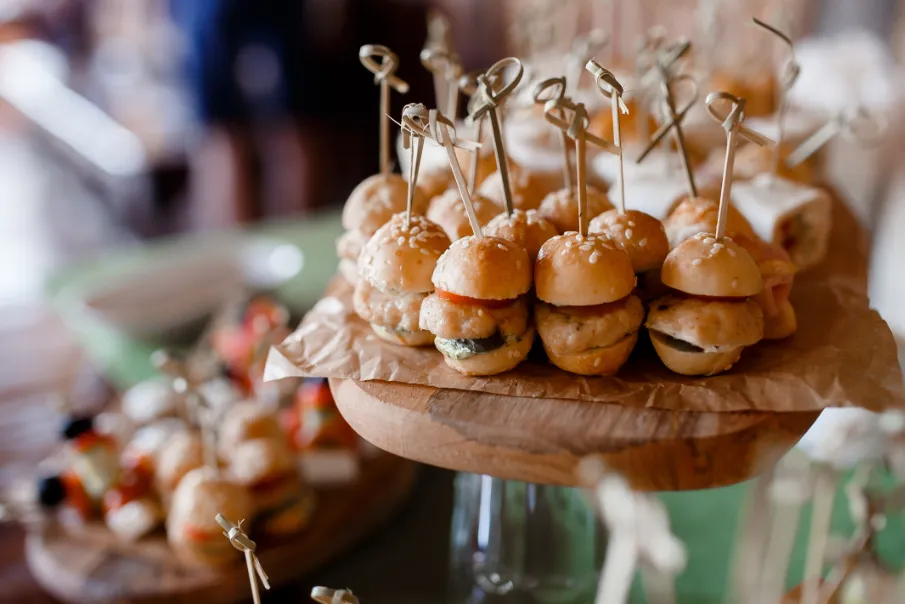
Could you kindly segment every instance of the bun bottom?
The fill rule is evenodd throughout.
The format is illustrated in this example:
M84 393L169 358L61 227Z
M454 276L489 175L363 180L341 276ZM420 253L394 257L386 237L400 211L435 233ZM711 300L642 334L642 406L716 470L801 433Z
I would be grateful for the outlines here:
M388 328L384 326L371 323L372 329L377 336L384 340L394 344L413 347L430 345L434 342L435 336L430 331L420 330L412 332L408 331L399 331Z
M557 355L553 353L545 346L545 350L551 363L563 370L582 375L610 376L615 374L629 358L638 340L638 333L634 332L615 344L602 348L596 348L573 354Z
M668 344L663 336L654 331L650 331L650 338L659 357L668 368L678 374L690 376L708 376L718 374L731 368L739 359L744 347L740 347L726 352L689 352L677 350Z
M773 340L784 339L794 334L797 330L797 317L794 308L787 299L782 305L778 313L771 317L765 317L764 332L764 339Z
M447 365L466 375L493 375L507 371L515 367L526 358L532 347L535 334L534 326L529 326L518 341L506 344L497 350L476 354L470 357L459 360L444 355Z
M349 284L354 285L357 283L358 278L357 261L346 259L340 259L338 266L338 270L343 277Z

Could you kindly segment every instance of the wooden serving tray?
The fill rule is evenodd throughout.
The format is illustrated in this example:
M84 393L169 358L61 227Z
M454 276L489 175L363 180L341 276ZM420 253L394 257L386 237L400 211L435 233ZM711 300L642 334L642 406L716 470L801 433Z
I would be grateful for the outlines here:
M758 475L793 447L815 421L820 412L782 413L752 412L708 413L650 408L644 409L566 399L515 397L391 382L330 379L338 410L357 433L374 445L399 456L458 471L486 474L506 479L537 483L576 486L576 465L584 455L599 454L636 489L650 491L696 490L738 483Z
M56 598L70 603L133 602L179 604L221 603L247 601L251 596L243 554L236 550L236 567L220 570L185 566L176 559L162 532L133 544L119 542L100 522L76 530L51 522L43 530L29 534L26 541L26 558L31 571L42 587ZM406 500L414 485L415 465L399 457L381 454L363 462L360 478L354 485L340 489L318 491L318 507L309 529L292 536L277 540L259 539L257 553L272 585L276 586L294 581L347 550L355 543L387 522Z

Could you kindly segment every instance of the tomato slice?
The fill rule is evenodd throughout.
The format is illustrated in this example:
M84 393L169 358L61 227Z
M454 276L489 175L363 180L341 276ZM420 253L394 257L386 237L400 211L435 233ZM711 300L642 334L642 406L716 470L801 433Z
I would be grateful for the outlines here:
M191 525L185 525L183 529L186 539L193 542L208 542L216 540L220 535L215 532L210 532Z
M456 294L440 289L436 289L435 293L441 298L456 304L467 305L476 305L491 309L496 309L505 308L515 303L518 299L490 300L473 298Z

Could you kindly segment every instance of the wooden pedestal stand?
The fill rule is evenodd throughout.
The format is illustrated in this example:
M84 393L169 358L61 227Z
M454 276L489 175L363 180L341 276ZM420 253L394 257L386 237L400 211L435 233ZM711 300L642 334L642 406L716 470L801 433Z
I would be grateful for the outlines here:
M26 555L31 572L46 591L64 602L87 603L119 601L174 604L245 602L250 594L243 555L237 551L235 566L220 570L184 566L177 560L161 531L132 545L116 540L106 527L97 523L76 530L53 523L27 536ZM291 582L340 554L385 523L406 499L413 486L415 469L411 462L387 454L363 461L360 478L354 485L329 491L317 491L318 507L309 529L292 536L275 539L257 537L257 553L274 586Z

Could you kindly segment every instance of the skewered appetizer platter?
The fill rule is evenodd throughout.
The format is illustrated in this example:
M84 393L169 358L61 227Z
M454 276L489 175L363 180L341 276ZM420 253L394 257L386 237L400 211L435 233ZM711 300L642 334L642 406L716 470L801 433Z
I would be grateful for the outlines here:
M785 97L798 72L793 59L768 87L752 86L747 99L723 90L699 95L694 62L700 59L687 40L668 41L662 36L647 43L628 87L594 58L586 63L586 87L569 94L566 77L539 77L516 57L505 58L474 78L467 122L419 104L408 104L398 122L409 174L397 198L406 201L360 249L354 288L336 279L296 332L270 351L265 378L329 376L343 417L369 442L402 456L440 466L532 482L574 484L574 469L582 455L600 453L638 489L693 489L732 483L754 476L788 451L827 406L898 407L905 402L893 337L866 299L866 238L841 200L815 177L791 179L788 170L810 158L840 127L828 126L785 153ZM506 133L541 118L549 127L544 152L561 157L558 177L525 189L520 174L535 173L509 148L526 140ZM723 131L722 167L718 179L701 168L701 144L682 124L697 106ZM447 159L450 187L425 210L418 205L419 169L423 148ZM759 133L747 116L777 94L779 142ZM490 145L499 171L476 187L478 159ZM358 220L374 211L353 194L343 213ZM788 41L778 29L758 21L757 25ZM469 127L484 122L491 136Z
M259 295L223 312L185 358L159 350L153 359L162 376L133 386L100 413L69 412L63 424L61 449L41 466L38 483L17 495L27 503L22 519L29 529L26 550L28 564L39 583L59 600L74 602L140 601L145 602L186 601L227 602L243 600L246 592L241 587L246 580L235 551L237 541L225 538L218 514L234 520L257 541L256 555L267 568L273 584L288 583L337 555L384 523L405 500L414 483L413 464L377 450L360 439L339 415L326 380L292 380L277 384L262 384L263 352L286 334L287 310Z

